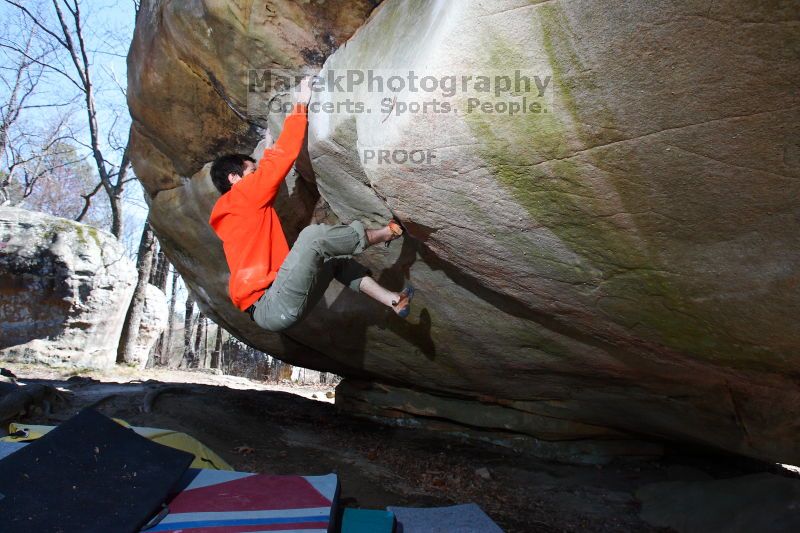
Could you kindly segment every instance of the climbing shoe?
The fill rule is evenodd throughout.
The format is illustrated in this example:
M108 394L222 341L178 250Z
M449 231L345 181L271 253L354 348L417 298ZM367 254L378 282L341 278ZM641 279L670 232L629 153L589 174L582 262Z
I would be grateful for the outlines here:
M414 287L408 284L399 294L399 299L392 302L392 307L396 314L401 318L405 318L409 316L411 307L411 301L414 295Z
M389 240L384 243L385 247L389 247L390 242L400 237L403 233L403 229L397 221L393 219L388 224L389 229L392 234L392 236Z

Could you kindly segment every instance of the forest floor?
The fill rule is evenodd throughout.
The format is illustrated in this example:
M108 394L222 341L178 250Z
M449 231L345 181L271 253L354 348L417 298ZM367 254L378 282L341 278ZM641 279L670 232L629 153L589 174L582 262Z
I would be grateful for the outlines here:
M70 400L56 404L50 414L36 410L21 420L33 424L58 424L92 403L104 415L120 418L135 426L157 427L184 432L204 443L240 471L281 474L319 475L334 472L340 477L342 506L381 509L389 505L428 507L474 502L508 532L590 531L670 531L652 527L639 518L640 505L633 493L649 483L684 478L698 471L717 477L735 476L754 471L752 464L730 457L673 456L655 461L613 463L602 467L566 465L525 457L506 449L486 444L457 442L425 430L381 426L337 411L333 404L333 387L272 384L199 371L114 369L82 372L5 362L0 365L12 371L21 383L41 383L60 388ZM147 410L145 396L155 386L169 386Z

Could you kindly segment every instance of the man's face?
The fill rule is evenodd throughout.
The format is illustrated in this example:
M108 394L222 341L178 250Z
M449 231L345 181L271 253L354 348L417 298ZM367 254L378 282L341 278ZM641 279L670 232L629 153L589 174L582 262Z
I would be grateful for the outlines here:
M232 173L228 175L229 180L232 186L237 183L246 176L254 172L257 168L256 164L250 161L245 161L243 175L241 176Z

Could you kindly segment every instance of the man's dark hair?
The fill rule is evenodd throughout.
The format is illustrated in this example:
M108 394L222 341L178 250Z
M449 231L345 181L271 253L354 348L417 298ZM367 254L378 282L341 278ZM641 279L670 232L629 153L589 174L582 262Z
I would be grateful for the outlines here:
M255 163L253 158L244 154L229 154L218 157L213 163L210 170L212 181L217 189L223 194L229 191L232 186L227 176L232 173L243 177L246 160Z

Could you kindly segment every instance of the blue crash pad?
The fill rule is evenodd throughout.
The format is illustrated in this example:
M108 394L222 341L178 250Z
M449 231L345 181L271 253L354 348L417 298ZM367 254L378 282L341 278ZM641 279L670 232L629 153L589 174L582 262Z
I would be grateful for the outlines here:
M436 508L387 507L388 511L394 513L398 524L398 532L407 533L503 533L502 529L489 518L478 505L472 503Z

